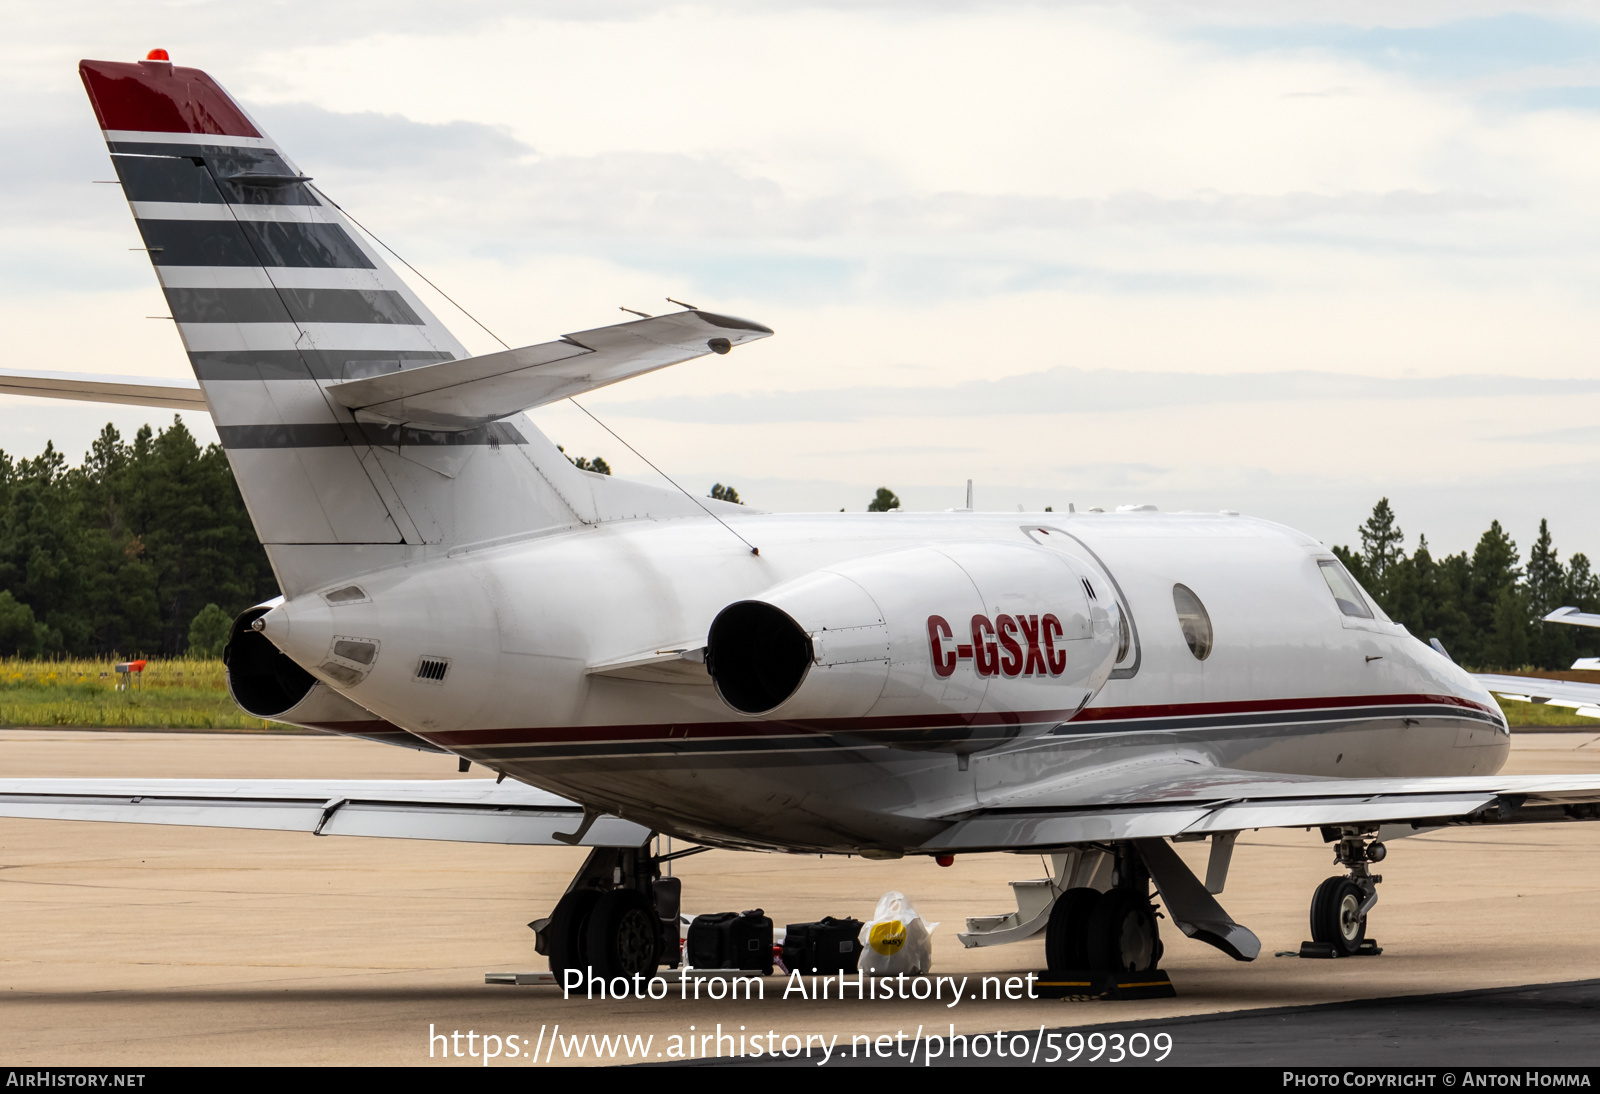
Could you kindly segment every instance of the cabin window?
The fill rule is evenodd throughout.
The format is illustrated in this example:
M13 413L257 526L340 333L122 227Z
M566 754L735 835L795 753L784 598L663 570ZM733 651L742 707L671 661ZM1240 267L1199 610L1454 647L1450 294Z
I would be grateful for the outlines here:
M1181 630L1191 652L1197 660L1205 661L1213 647L1213 633L1208 614L1198 597L1188 587L1177 583L1173 588L1173 599Z
M1337 559L1317 560L1320 571L1342 613L1350 617L1372 619L1373 614L1354 579Z

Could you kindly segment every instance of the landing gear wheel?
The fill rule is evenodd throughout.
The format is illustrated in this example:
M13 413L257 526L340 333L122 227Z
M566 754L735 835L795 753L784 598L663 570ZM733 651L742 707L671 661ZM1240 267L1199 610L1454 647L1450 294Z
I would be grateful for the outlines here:
M550 971L560 978L567 968L585 969L590 963L587 954L587 930L591 914L602 895L594 889L579 889L563 896L552 913L547 929Z
M1313 896L1310 908L1310 924L1313 942L1332 944L1343 956L1355 955L1365 938L1366 918L1360 915L1360 909L1366 897L1362 890L1349 877L1329 877L1319 885Z
M1089 969L1087 950L1088 946L1088 921L1103 894L1091 888L1073 888L1062 893L1053 906L1046 929L1046 952L1048 969L1054 973Z
M1088 919L1087 930L1087 956L1089 969L1123 972L1146 972L1155 969L1162 952L1154 912L1147 897L1128 889L1112 889L1098 901Z
M619 977L632 978L636 973L651 978L658 968L661 944L661 924L654 908L642 895L631 890L618 889L602 894L588 917L587 936L587 957L596 975L608 979Z

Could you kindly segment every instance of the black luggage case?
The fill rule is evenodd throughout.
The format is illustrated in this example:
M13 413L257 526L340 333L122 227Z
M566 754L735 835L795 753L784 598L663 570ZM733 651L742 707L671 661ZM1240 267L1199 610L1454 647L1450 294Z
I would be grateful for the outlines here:
M695 968L735 969L769 974L773 972L772 921L759 908L751 911L720 913L696 916L690 926L686 946L688 963Z
M789 971L827 974L856 971L861 950L859 939L862 923L852 918L837 919L830 916L816 922L787 925L781 960Z

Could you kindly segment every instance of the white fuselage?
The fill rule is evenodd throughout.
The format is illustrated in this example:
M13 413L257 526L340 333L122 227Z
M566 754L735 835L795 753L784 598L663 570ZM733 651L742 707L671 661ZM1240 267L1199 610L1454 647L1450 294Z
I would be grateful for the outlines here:
M301 665L391 723L510 776L675 835L727 845L821 851L914 851L963 813L1023 787L1073 785L1076 804L1112 801L1131 764L1174 759L1267 773L1348 777L1491 774L1503 764L1509 743L1498 707L1468 674L1377 612L1370 620L1342 613L1317 565L1333 556L1317 542L1276 524L1228 515L1152 513L753 515L728 520L760 555L712 520L629 521L475 550L366 575L337 603L322 590L292 599L265 618L267 636ZM733 710L701 667L673 653L703 648L711 621L729 604L805 584L822 569L850 576L839 587L864 588L887 620L878 654L825 657L841 633L815 631L817 667L796 699L754 716ZM1007 611L1025 622L1053 611L1087 637L1051 648L1052 671L983 672L979 617L999 619ZM1211 647L1203 661L1192 652L1175 608L1174 585L1193 591L1208 617ZM1045 593L1027 586L1026 565L1052 565L1048 552L1063 552L1082 577ZM333 656L341 641L377 646L369 664ZM976 577L971 558L998 560L989 579ZM425 678L422 662L448 665L442 680ZM1011 588L1004 577L1013 556L1025 564Z

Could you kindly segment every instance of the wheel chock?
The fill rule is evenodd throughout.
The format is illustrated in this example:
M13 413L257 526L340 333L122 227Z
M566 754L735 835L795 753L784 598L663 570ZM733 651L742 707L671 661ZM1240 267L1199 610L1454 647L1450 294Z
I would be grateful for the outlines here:
M1135 973L1122 973L1100 970L1072 970L1053 973L1045 969L1037 974L1035 993L1042 998L1081 1000L1106 999L1126 1000L1176 997L1176 992L1165 970Z
M1332 943L1308 941L1302 942L1299 953L1300 958L1338 958L1346 956L1377 956L1383 952L1374 939L1369 938L1362 941L1355 953L1346 955Z

